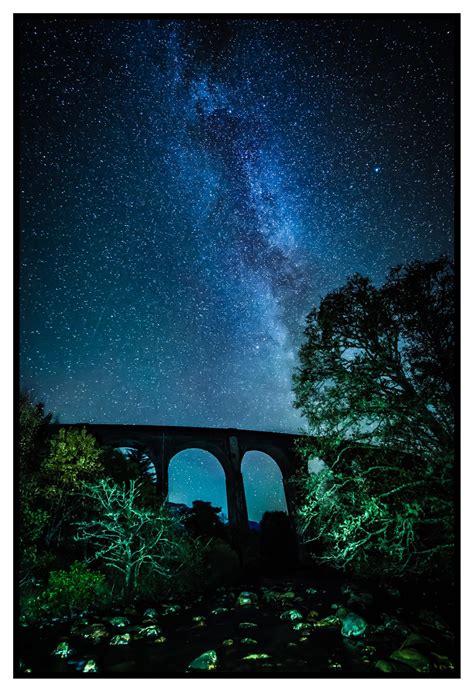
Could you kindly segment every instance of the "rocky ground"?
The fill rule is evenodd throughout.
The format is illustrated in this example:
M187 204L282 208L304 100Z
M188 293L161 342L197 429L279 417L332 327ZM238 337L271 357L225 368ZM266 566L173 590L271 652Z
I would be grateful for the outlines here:
M66 676L99 673L108 676L146 675L150 676L197 675L276 675L280 674L366 676L386 674L416 675L421 674L457 676L456 663L457 642L449 616L454 608L446 596L420 592L410 599L397 588L366 589L351 583L337 583L333 580L261 580L257 584L220 588L212 595L181 603L170 602L86 615L67 622L58 622L22 628L19 642L20 674Z

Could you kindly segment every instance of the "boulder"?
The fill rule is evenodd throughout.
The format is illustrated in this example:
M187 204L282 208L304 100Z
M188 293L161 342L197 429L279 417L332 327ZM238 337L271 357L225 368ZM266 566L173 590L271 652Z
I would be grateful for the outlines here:
M280 616L280 620L293 621L302 620L303 618L302 614L297 610L291 609L293 610L287 610L283 612Z
M93 673L97 672L97 666L96 662L92 659L88 659L90 660L87 660L82 671L82 672L87 673Z
M148 625L140 628L136 636L137 639L152 637L157 637L162 634L161 630L158 626L154 624L155 625Z
M218 615L225 614L229 612L229 609L225 607L220 607L213 609L211 612L212 615Z
M430 671L430 663L427 657L415 649L407 647L409 648L403 648L395 651L390 655L390 659L400 662L419 672L425 673Z
M330 615L326 617L313 623L313 627L316 628L332 627L336 627L341 625L341 620L335 615Z
M192 670L209 671L215 670L217 667L218 661L216 652L214 650L210 650L205 652L195 659L189 664L188 669Z
M257 595L252 592L243 591L239 595L237 599L237 606L242 607L248 607L257 605Z
M111 645L128 645L131 639L131 635L128 633L123 633L125 634L120 634L116 635L111 639L110 644Z
M343 617L342 623L341 634L346 637L354 637L361 636L365 631L367 627L366 621L360 616L354 613L350 612Z
M110 624L114 627L121 628L131 624L128 618L120 616L116 616L109 619Z
M204 627L206 624L206 618L203 616L193 616L192 621L194 624L193 623L193 627Z
M95 642L99 642L100 640L109 636L109 633L106 627L103 623L93 623L82 630L81 634L85 638L91 639Z
M240 623L239 624L239 628L242 629L254 629L258 627L259 626L255 623L249 622L242 622Z
M58 644L56 648L52 651L52 655L57 656L61 658L66 658L71 654L72 650L69 645L68 641L63 641Z

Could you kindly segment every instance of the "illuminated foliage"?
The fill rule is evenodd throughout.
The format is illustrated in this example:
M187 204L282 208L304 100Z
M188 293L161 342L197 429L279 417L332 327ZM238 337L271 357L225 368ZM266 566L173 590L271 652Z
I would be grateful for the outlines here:
M329 294L307 317L306 339L300 351L300 366L294 378L296 405L308 419L310 434L301 444L300 451L305 459L320 458L326 462L326 469L316 474L301 474L296 484L300 494L299 528L306 541L321 541L324 549L320 558L336 566L371 573L422 573L435 564L449 569L453 546L453 478L455 383L454 279L450 262L442 258L425 264L417 262L391 271L385 284L378 288L361 276L352 277L344 287Z
M46 539L49 544L58 540L61 529L65 522L69 522L76 516L79 506L78 494L84 482L93 480L103 475L102 451L97 445L95 438L84 429L80 430L70 430L60 429L50 442L50 453L41 466L41 472L43 488L42 492L47 503L50 515Z
M38 593L24 600L22 604L22 615L25 620L35 620L42 616L70 616L107 601L107 589L104 575L90 570L83 563L75 561L67 570L52 571L49 576L47 587Z
M199 566L200 542L191 540L185 536L180 528L177 518L172 515L164 504L157 509L144 508L141 504L140 495L140 484L134 480L118 485L109 479L103 479L96 483L87 484L85 494L93 503L96 511L94 516L88 520L79 522L76 540L85 542L87 549L94 549L88 560L96 560L119 575L123 595L129 595L141 590L146 581L150 579L165 586L173 581L173 586L177 587L177 581L190 565Z

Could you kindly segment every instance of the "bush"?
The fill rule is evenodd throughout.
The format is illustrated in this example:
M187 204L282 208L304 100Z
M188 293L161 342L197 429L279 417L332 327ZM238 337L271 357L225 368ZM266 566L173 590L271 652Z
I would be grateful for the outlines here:
M43 591L25 598L21 606L21 619L25 622L37 620L43 618L72 616L96 606L103 604L107 601L108 590L105 583L105 578L103 574L89 570L83 563L75 561L70 567L68 571L62 570L54 571L50 573L47 586Z

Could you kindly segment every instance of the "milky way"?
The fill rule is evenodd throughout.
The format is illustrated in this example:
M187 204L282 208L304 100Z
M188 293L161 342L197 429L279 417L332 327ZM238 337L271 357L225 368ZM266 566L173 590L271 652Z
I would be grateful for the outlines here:
M330 19L112 20L44 19L34 18L19 20L21 336L21 382L64 421L225 426L295 432L304 424L292 406L291 380L307 312L325 294L358 270L379 282L392 265L453 252L453 80L456 25L451 19Z

